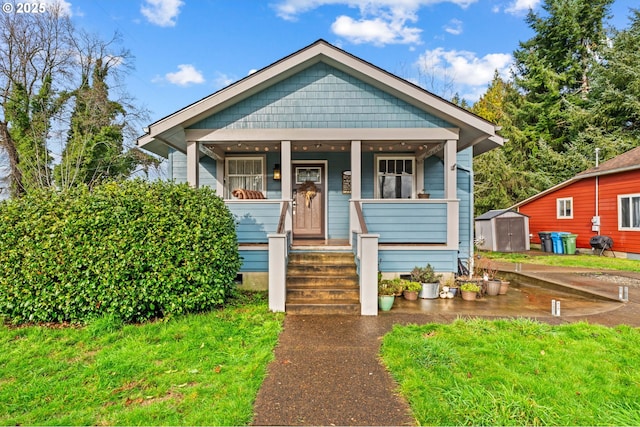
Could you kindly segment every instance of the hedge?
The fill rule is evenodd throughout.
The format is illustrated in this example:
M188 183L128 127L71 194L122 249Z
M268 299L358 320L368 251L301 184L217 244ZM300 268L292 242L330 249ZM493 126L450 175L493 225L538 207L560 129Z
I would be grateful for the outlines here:
M15 323L34 322L82 322L106 315L112 315L126 322L139 322L153 318L208 310L223 304L234 288L234 281L241 264L238 249L234 218L222 201L210 188L193 189L185 184L136 180L117 183L107 183L92 189L81 187L61 192L51 190L33 191L22 198L0 202L0 314Z

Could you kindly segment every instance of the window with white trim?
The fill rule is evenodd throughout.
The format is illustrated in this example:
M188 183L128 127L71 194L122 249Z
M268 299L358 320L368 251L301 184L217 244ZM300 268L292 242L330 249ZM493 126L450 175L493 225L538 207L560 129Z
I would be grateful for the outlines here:
M569 198L561 198L557 199L557 219L573 219L573 198L571 197Z
M618 207L619 229L622 230L640 230L640 194L633 194L629 195L618 195Z
M254 190L259 191L264 193L265 172L264 168L265 160L263 156L255 157L232 157L230 156L225 158L225 198L232 198L231 192L237 189Z
M405 199L414 197L415 191L415 158L411 157L389 156L390 157L376 156L377 183L376 194L378 198L387 199Z

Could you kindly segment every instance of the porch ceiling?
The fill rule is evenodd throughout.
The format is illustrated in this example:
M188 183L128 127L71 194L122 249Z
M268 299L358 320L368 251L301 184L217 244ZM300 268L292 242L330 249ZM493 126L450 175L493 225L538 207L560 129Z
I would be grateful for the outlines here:
M437 155L442 158L443 148L443 142L425 141L426 142L414 141L407 142L403 141L397 141L393 142L387 141L368 141L362 143L362 152L390 153L413 153L418 156L422 156L427 157L433 155ZM215 152L219 155L226 154L262 154L272 152L280 152L281 146L280 142L257 142L253 143L237 142L226 142L224 143L203 143L204 153L208 155ZM350 141L321 141L311 142L305 141L303 142L292 142L292 152L313 152L317 153L330 152L350 152Z

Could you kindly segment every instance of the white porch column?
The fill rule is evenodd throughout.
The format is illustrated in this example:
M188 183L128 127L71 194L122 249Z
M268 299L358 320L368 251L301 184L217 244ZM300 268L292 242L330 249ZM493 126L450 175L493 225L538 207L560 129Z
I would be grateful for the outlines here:
M198 188L199 184L199 145L198 141L187 141L187 181L190 186L194 188Z
M287 234L268 234L268 299L269 309L274 312L285 312L286 292L287 252Z
M457 167L456 163L457 159L457 140L447 140L444 149L444 161L445 199L447 199L447 246L450 248L459 248L459 204L457 201Z
M351 200L361 200L361 151L361 141L355 140L351 142ZM359 231L359 224L353 203L350 203L350 231L356 230ZM351 236L349 236L349 240L351 241Z
M379 235L375 234L363 234L359 236L360 252L360 293L361 315L378 315L378 247Z
M292 196L292 170L291 141L281 141L281 165L280 163L281 171L281 199L286 200L291 200ZM285 230L292 230L292 220L291 215L287 215L285 222ZM290 213L292 208L290 204L289 209Z

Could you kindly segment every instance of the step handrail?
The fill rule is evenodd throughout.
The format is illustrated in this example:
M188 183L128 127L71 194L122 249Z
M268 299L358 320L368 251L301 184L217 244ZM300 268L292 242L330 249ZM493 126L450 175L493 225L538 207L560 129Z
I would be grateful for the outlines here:
M286 214L288 210L289 201L285 200L283 202L278 224L277 231L278 234L282 234L284 233L285 225Z
M355 200L354 203L356 213L360 227L361 233L364 234L368 234L368 230L367 227L362 210L361 204L360 201Z

